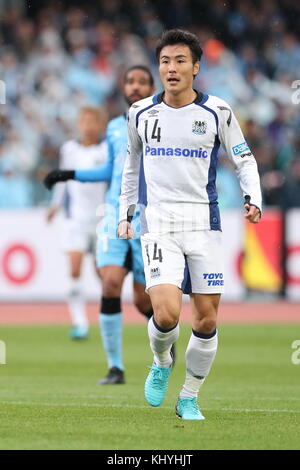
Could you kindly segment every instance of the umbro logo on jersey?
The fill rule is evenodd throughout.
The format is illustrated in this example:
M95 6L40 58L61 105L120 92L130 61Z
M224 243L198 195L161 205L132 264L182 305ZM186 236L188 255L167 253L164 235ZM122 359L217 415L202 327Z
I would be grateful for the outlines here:
M157 115L159 112L159 110L152 109L154 110L150 110L149 109L148 114L150 117L154 116L158 116Z
M195 120L193 123L192 132L198 135L202 135L206 133L207 128L207 124L206 121L201 121Z

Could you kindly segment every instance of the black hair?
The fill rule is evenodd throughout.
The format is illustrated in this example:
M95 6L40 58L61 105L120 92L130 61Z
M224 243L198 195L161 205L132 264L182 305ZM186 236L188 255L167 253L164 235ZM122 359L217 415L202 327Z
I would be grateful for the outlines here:
M147 66L143 65L134 65L127 69L124 75L124 83L126 82L128 74L133 70L142 70L148 74L149 78L149 82L151 86L154 86L154 79L151 71Z
M182 30L178 29L172 29L164 32L157 44L156 51L156 57L158 62L160 55L162 49L168 45L183 44L189 47L192 55L193 64L200 60L203 52L198 39L196 35L187 31Z

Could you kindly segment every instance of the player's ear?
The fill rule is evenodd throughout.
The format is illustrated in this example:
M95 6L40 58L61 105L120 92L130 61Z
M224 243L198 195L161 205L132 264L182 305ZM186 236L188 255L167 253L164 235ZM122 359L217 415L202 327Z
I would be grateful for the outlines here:
M196 61L193 65L193 73L194 77L197 75L200 69L200 61Z

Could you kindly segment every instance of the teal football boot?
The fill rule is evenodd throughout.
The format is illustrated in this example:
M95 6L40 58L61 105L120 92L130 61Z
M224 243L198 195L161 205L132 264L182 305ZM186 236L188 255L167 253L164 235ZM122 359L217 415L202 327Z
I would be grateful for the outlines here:
M164 400L167 389L169 376L173 365L167 368L159 367L161 366L152 365L151 369L145 383L145 387L144 389L146 401L152 406L156 407L160 405Z
M88 328L86 327L80 327L76 326L78 327L73 327L70 331L69 335L71 339L78 340L83 339L87 339L88 337Z
M200 410L197 402L197 398L178 398L175 410L178 417L185 420L204 420L205 418L202 414Z

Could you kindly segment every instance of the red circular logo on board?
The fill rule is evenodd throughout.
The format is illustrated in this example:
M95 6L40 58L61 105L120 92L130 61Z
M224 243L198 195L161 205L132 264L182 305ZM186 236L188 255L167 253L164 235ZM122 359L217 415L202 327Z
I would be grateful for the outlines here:
M36 260L35 256L33 252L27 245L23 244L14 244L9 247L4 253L3 258L3 267L4 275L8 281L14 284L24 284L28 282L33 276L35 272L36 268ZM25 260L25 268L22 273L15 273L12 266L13 258L17 255L22 255Z

